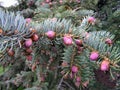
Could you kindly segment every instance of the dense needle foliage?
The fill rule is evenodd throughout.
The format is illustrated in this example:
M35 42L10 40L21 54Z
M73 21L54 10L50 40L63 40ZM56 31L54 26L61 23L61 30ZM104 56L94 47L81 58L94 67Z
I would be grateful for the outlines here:
M18 0L19 5L6 8L1 6L0 9L0 67L3 71L0 75L0 90L119 90L120 88L120 27L119 23L120 19L120 0Z

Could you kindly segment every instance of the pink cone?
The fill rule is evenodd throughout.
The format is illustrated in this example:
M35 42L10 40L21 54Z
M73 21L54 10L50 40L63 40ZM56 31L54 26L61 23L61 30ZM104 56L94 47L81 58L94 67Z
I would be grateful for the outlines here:
M71 70L73 73L77 73L78 71L78 67L76 66L72 66Z
M95 18L93 17L89 17L88 19L88 23L93 24L95 24Z
M91 52L90 56L90 60L94 61L98 59L99 55L98 52Z
M28 24L32 21L31 18L27 18L25 19Z
M112 41L110 38L108 38L105 40L105 44L106 43L110 45L112 45L113 42Z
M46 34L49 39L54 39L56 35L57 34L53 31L51 30L47 32L46 33Z
M77 82L80 82L81 81L81 77L77 76L76 79Z
M27 47L27 48L31 46L32 46L32 39L27 39L25 42L25 47Z
M105 60L103 61L102 62L100 67L101 71L108 71L109 69L109 63L110 65L109 61Z
M73 40L72 40L71 36L64 36L63 39L64 44L67 45L72 45Z

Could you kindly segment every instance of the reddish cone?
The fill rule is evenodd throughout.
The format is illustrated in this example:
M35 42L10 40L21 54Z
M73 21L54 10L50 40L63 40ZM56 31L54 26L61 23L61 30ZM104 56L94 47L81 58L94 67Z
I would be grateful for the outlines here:
M76 45L81 46L83 42L82 40L78 39L76 40L75 41Z
M9 57L10 56L14 56L15 52L13 50L9 49L8 52Z
M26 48L26 50L25 50L28 54L32 53L32 49L30 48Z
M32 57L33 56L29 55L27 57L26 55L26 59L29 61L32 61Z
M39 40L39 36L37 34L33 34L32 39L32 40L36 42L37 41Z

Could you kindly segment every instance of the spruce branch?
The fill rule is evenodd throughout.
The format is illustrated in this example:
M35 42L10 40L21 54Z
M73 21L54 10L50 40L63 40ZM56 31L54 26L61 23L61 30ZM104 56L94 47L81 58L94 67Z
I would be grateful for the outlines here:
M26 27L26 22L23 17L18 14L16 16L15 13L11 12L5 11L0 10L1 15L0 16L0 29L2 30L2 34L0 36L0 43L1 49L0 51L3 52L4 52L4 50L8 47L14 47L11 45L15 45L19 44L21 48L21 46L20 41L24 40L24 37L25 39L28 35L30 37L31 32L30 32L29 28L31 27L27 26Z
M68 76L71 72L70 69L74 64L79 67L80 67L80 71L78 71L75 75L74 79L76 79L76 76L81 76L82 81L80 82L88 82L88 80L91 87L94 82L94 74L92 69L97 67L93 67L93 65L97 64L101 64L96 62L95 63L89 60L89 53L92 51L97 51L99 54L100 58L101 59L97 61L100 62L104 59L109 61L111 66L110 71L112 66L113 67L117 69L120 67L116 64L120 62L120 56L119 49L117 49L117 47L110 46L105 43L105 39L108 38L112 39L115 37L106 32L102 32L104 31L98 32L87 32L91 25L88 21L89 16L87 17L86 17L82 20L81 25L76 27L71 21L72 20L62 19L55 19L57 18L52 19L48 19L40 23L32 23L32 28L35 27L36 33L38 33L40 37L40 39L31 46L31 48L35 48L33 53L30 53L30 55L33 55L32 61L36 66L37 64L35 63L37 56L40 63L39 65L43 65L45 63L44 67L43 72L46 72L46 68L49 74L50 66L55 65L55 67L60 64L61 59L70 63L70 68L61 68L66 70L66 71L60 81L57 88L59 89L64 81L63 79ZM2 12L0 19L1 30L3 30L3 32L0 37L1 42L0 46L1 54L9 46L11 51L14 48L16 44L18 44L20 48L24 45L21 42L21 41L31 37L32 34L28 25L27 27L24 18L19 15L15 15L7 12ZM33 73L32 74L30 70L29 72L21 72L21 75L24 82L23 81L23 86L28 87L27 83L28 84L31 82L33 77L36 72ZM57 73L58 68L55 72L51 70L50 75L52 76L48 77L48 82L50 89L53 85L53 84L57 82L57 75L59 76ZM73 41L72 45L70 46L64 45L62 40L61 39L66 35L70 35ZM83 42L81 47L84 47L84 51L81 51L82 54L78 54L75 42L76 39L81 39ZM53 31L57 34L56 35L53 39L49 39L46 34L49 30ZM37 71L37 73L35 77L36 78L37 77L39 83L41 83L40 79L40 75L43 71L40 71L38 66ZM49 60L51 56L55 56L56 61L53 62ZM50 77L55 76L54 79L55 81L52 82L52 84L51 84L52 78ZM50 51L52 50L51 48L53 47L58 49L54 51ZM15 30L19 31L17 32L19 33L14 34ZM91 36L86 37L86 33L90 35ZM110 52L110 55L106 55L106 53ZM69 84L66 85L71 88ZM111 75L114 79L112 72ZM61 52L59 51L61 48ZM66 12L63 13L66 14ZM57 54L61 53L60 54L60 55ZM31 88L34 89L34 88L35 87ZM43 54L42 52L43 49Z

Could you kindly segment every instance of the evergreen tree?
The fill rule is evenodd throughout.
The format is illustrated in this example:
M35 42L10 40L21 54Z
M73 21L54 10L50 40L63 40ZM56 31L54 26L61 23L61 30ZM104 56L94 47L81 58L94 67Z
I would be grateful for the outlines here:
M120 50L119 43L115 42L119 40L119 34L117 33L119 29L118 24L119 26L119 18L115 19L120 16L119 9L119 0L117 0L117 4L114 0L109 1L107 0L18 0L20 4L18 6L6 8L2 8L0 11L0 64L4 71L0 76L0 89L3 90L120 90L120 84ZM105 9L108 5L111 8ZM106 15L101 16L103 12ZM114 32L109 30L117 30ZM113 1L114 5L111 4ZM114 6L114 10L112 9ZM110 9L109 11L106 10Z

